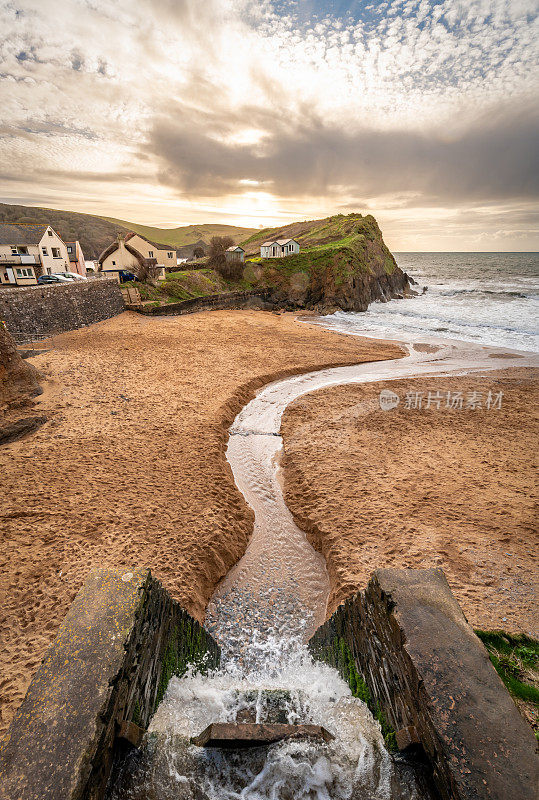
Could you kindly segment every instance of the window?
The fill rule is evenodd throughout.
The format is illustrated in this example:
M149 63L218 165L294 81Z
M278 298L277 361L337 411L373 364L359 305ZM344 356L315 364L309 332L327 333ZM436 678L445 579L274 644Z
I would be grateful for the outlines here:
M47 231L48 235L52 237L53 235L52 229L51 231L50 229Z
M48 252L46 247L42 247L42 253L44 256L48 256Z
M15 246L11 246L11 253L12 255L16 255L18 254L17 247Z
M67 246L67 251L70 255L72 252L72 248L71 246Z
M17 268L16 271L18 277L23 278L30 278L34 277L33 272L33 270L28 268Z
M116 263L113 259L112 261L112 265L114 265L115 267Z
M173 252L168 252L167 254L168 258L173 258Z
M59 248L51 248L53 258L61 258L61 256Z
M153 250L150 250L149 252L149 256L151 259L154 255L154 254Z

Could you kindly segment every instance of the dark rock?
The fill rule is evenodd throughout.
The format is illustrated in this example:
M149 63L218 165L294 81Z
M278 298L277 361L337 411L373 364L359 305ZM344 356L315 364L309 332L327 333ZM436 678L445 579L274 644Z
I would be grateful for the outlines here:
M0 445L4 445L15 441L35 431L48 420L46 416L33 416L22 419L20 419L0 425Z
M2 322L2 309L0 300L0 412L7 406L40 394L41 390L38 382L39 374L34 366L25 362L17 351L14 340Z

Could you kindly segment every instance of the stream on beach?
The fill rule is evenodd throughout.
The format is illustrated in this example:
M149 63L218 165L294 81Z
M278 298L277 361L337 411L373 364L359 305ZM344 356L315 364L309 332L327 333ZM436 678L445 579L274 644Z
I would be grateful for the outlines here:
M306 393L332 385L396 380L418 376L457 375L509 367L512 356L520 366L527 366L532 356L460 342L439 340L434 347L419 343L409 345L406 358L330 369L304 374L269 384L239 413L231 427L227 455L237 486L255 513L254 530L245 554L216 589L207 609L205 625L222 647L221 668L207 675L191 672L171 680L164 699L153 718L142 749L128 757L111 796L111 800L240 800L426 800L430 795L417 768L386 751L379 725L363 702L355 698L336 670L312 659L305 644L325 618L330 585L324 561L295 524L283 498L279 470L281 416L288 404ZM334 737L332 741L290 739L267 747L233 751L196 747L188 742L212 722L275 721L271 696L279 696L279 722L322 724Z

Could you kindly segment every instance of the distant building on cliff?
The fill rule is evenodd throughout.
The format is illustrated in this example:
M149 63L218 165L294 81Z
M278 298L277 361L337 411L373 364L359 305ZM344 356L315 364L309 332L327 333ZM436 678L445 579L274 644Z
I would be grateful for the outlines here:
M46 224L8 223L0 223L0 285L9 286L26 286L36 284L38 276L71 271L69 256L66 245L52 227Z
M300 252L300 245L295 239L280 239L278 240L270 240L261 244L261 258L279 258Z
M234 262L244 262L245 252L243 248L238 245L234 245L225 250L225 257L227 261Z
M122 271L138 272L143 265L148 265L155 270L157 279L161 280L165 279L165 269L170 268L176 268L176 249L152 242L139 234L128 232L125 236L119 235L117 240L104 250L98 258L100 271L118 274Z

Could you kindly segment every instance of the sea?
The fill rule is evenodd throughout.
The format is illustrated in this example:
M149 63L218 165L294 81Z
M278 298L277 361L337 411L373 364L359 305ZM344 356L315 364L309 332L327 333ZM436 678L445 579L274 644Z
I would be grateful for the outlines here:
M383 303L373 303L365 313L351 313L339 312L323 319L325 325L344 332L369 335L384 338L417 341L439 337L446 339L457 339L486 345L539 353L539 253L451 252L395 253L398 265L418 283L413 288L420 293L417 297Z

